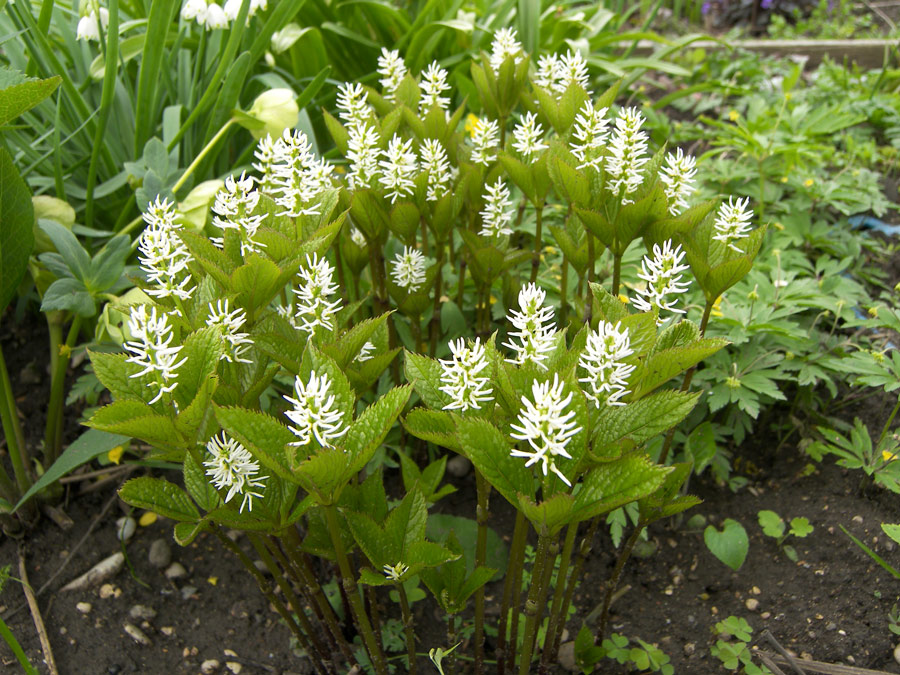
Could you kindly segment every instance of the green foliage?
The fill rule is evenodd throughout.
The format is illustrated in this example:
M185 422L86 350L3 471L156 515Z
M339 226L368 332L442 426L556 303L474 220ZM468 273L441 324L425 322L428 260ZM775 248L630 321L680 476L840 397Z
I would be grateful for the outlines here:
M741 667L744 675L762 675L771 673L765 666L760 667L753 664L752 657L748 645L752 639L753 628L744 618L730 616L724 620L717 623L713 629L714 633L726 636L735 640L718 639L714 645L710 647L710 654L721 661L724 668L734 671Z
M669 657L655 645L647 643L639 638L634 639L636 645L631 646L628 637L614 633L608 638L603 640L601 651L606 658L614 659L619 664L629 664L633 668L641 672L658 672L664 675L673 675L675 671L673 666L669 662ZM590 672L582 666L584 673Z
M722 562L736 571L741 567L746 557L749 547L749 541L745 528L738 522L730 518L724 520L721 532L710 524L704 531L704 540L711 553Z
M33 212L29 190L17 171L9 154L5 149L0 149L0 214L0 308L5 309L12 297L27 268L27 261L33 247L34 239L32 230Z
M799 557L793 546L784 544L787 537L792 536L803 539L815 530L806 517L796 517L790 520L789 526L776 512L769 510L761 510L758 514L758 521L765 535L775 539L789 559L796 562Z

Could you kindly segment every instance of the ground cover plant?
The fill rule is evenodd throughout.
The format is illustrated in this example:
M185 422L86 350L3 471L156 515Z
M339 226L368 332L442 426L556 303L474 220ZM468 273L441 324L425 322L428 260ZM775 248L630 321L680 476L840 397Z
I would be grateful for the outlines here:
M611 609L631 556L653 544L649 526L698 504L687 484L708 467L734 491L752 483L739 446L790 392L800 432L818 427L831 446L811 445L811 458L859 452L861 468L889 488L894 454L888 417L876 449L859 433L844 442L815 404L835 400L845 379L866 357L879 364L875 339L846 329L887 327L858 318L859 309L879 318L872 288L883 281L858 262L866 238L827 230L840 215L886 215L891 205L874 185L894 155L879 148L869 129L890 130L897 106L888 70L872 81L828 65L807 88L800 69L785 69L780 89L750 93L750 61L708 65L720 80L637 104L648 92L633 83L647 62L602 63L576 52L531 51L519 41L542 44L543 19L536 34L481 30L493 42L454 61L418 63L389 48L377 52L377 76L339 83L332 101L320 68L298 98L327 107L303 114L289 86L260 94L246 110L227 109L193 152L175 157L153 137L131 170L144 173L132 200L144 212L117 236L89 234L59 203L35 200L46 248L32 264L33 282L44 272L43 308L73 322L56 366L45 450L62 441L63 376L82 327L101 315L78 396L92 399L83 446L73 445L30 490L48 489L71 468L117 446L113 456L158 469L121 487L124 502L175 521L175 541L190 548L212 535L244 564L317 672L342 672L356 662L372 672L463 669L520 673L553 669L567 633L583 622L569 648L585 673L615 661L643 670L673 672L672 658L653 643L614 631ZM799 510L760 511L759 526L789 560L811 527ZM724 528L700 526L711 553L736 570L746 559L750 540L744 527L722 510ZM467 520L436 512L454 491L445 481L448 459L459 455L474 464L475 482ZM611 561L596 608L579 606L593 539L608 524ZM178 36L239 28L254 7L247 1L233 17L184 5ZM417 635L414 608L428 594L445 618L446 638ZM751 668L746 644L716 645L712 656ZM78 30L87 39L106 28L97 7L85 9ZM808 111L835 91L857 93L848 106ZM222 177L202 195L190 200L190 180L207 175ZM734 616L717 632L742 638L752 632ZM508 556L495 531L501 511L508 513ZM486 583L497 582L499 613L488 613ZM663 68L670 77L690 73L691 56ZM835 136L841 139L823 166L820 154ZM244 531L250 554L228 535ZM280 73L289 65L276 54L268 62ZM6 496L10 511L27 484ZM233 150L220 153L222 139L232 133ZM886 382L868 364L869 384ZM315 34L289 29L295 43ZM709 91L710 105L689 95ZM786 427L779 448L797 431Z

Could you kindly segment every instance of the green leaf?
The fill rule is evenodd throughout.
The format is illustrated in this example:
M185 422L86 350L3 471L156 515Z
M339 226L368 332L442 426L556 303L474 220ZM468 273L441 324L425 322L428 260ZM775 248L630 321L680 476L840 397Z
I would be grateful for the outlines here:
M386 564L394 564L398 563L399 549L392 550L392 542L386 537L382 528L367 514L351 511L343 513L355 541L370 563L380 570Z
M790 534L799 538L804 538L814 531L814 529L807 518L803 517L796 517L790 520Z
M435 410L441 410L451 402L449 395L439 390L442 371L441 365L437 360L411 352L405 351L404 367L406 379L414 388L416 392L427 406Z
M195 398L203 383L215 372L224 347L221 328L217 326L207 326L192 333L185 339L183 348L178 355L179 359L185 359L184 363L178 368L177 375L178 386L174 390L173 395L179 406L183 408L188 406Z
M45 292L42 301L41 312L58 311L70 311L83 317L92 317L96 312L96 305L94 299L80 280L74 278L66 277L54 281Z
M653 394L623 406L606 406L598 411L594 429L594 454L602 453L602 449L626 437L640 444L677 424L687 416L697 403L700 393L690 393L667 390Z
M515 461L510 456L511 444L501 432L488 421L475 418L465 418L454 415L459 440L465 454L489 483L512 504L516 507L520 502L519 494L529 497L534 496L534 481L532 471L525 467L525 461Z
M776 513L770 510L762 510L758 512L758 521L765 535L778 539L783 536L785 531L785 524L783 519Z
M522 512L541 536L553 536L572 519L574 500L571 495L564 493L558 493L552 497L537 503L527 496L520 493L518 505Z
M55 221L47 219L41 219L39 226L52 241L57 251L61 255L73 277L85 284L89 281L91 261L89 256L70 229ZM0 166L0 171L4 167Z
M254 313L259 309L268 305L279 291L284 287L288 277L293 276L293 272L284 274L275 263L254 253L249 256L246 263L235 270L231 276L231 291L238 294L236 303Z
M131 252L130 248L131 240L127 235L119 235L112 238L91 261L88 286L93 293L99 293L107 290L120 280L124 270L125 263Z
M58 75L47 79L39 80L31 80L10 86L0 90L0 127L7 124L51 95L57 88L62 80ZM5 176L1 184L6 185Z
M127 361L128 355L87 351L95 374L103 386L110 391L114 399L128 399L142 401L148 390L140 378L132 377L141 371L142 367Z
M182 443L182 440L172 421L169 417L157 414L151 407L141 401L131 400L119 400L95 411L87 425L95 429L142 439L148 443L179 447Z
M455 538L458 542L460 552L464 554L465 562L464 569L468 569L468 574L473 574L477 540L478 524L474 519L448 514L430 514L426 524L426 534L429 540L441 543L454 551L450 543L451 538ZM501 578L507 566L509 552L508 547L494 529L487 527L486 566L501 571L490 574L488 578Z
M322 345L322 350L334 359L340 368L346 368L359 353L363 346L384 323L391 313L386 313L376 317L359 322L343 335L332 345Z
M34 244L34 212L29 189L19 174L6 150L0 147L0 313L4 310L13 297L25 273Z
M89 429L67 447L59 457L26 492L13 509L12 514L33 495L41 491L46 487L85 463L119 446L124 445L130 441L130 437L117 434L112 434L94 429Z
M601 463L593 467L583 478L581 490L576 494L572 512L572 522L580 522L611 511L633 501L649 496L662 486L671 469L655 464L642 454L633 454L614 461Z
M881 527L885 534L891 538L896 543L900 544L900 524L881 523Z
M655 351L644 361L632 377L630 382L635 383L632 397L638 399L653 391L673 377L684 372L723 348L728 344L727 340L715 338L704 338L695 341L685 346L681 346Z
M383 441L406 404L412 391L409 385L392 389L367 408L351 425L342 444L350 456L349 470L354 473L365 467Z
M320 504L326 506L334 503L352 474L349 470L350 460L344 451L334 448L321 448L298 465L294 472L294 479L308 492L316 495Z
M180 546L185 547L192 543L199 534L210 529L210 523L205 517L198 522L182 522L176 523L173 529L173 535L175 540Z
M707 526L704 532L704 540L708 548L713 554L717 558L732 569L736 571L741 567L747 555L749 544L748 536L743 526L738 522L732 519L726 519L723 524L723 528L721 532L711 525Z
M237 440L257 459L265 466L283 478L293 481L292 464L287 454L293 450L286 449L287 445L295 440L294 434L284 425L270 415L261 412L235 407L217 407L215 409L215 416L221 427Z
M462 448L456 437L456 428L450 413L419 408L415 408L409 412L403 420L403 425L409 433L416 437L462 454Z
M119 490L119 495L122 500L132 506L153 511L165 517L178 521L195 521L199 519L200 514L188 495L180 488L171 482L161 479L149 477L140 477L126 482Z
M184 485L190 495L202 510L209 512L221 505L221 501L215 488L207 478L204 467L196 463L191 452L185 454L183 470ZM207 452L204 447L203 452Z

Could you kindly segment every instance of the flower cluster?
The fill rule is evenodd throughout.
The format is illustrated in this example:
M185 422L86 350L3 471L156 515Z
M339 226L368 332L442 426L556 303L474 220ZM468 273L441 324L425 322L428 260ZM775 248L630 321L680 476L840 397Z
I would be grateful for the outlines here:
M578 169L582 169L589 166L597 170L602 162L602 154L609 136L607 112L607 107L596 108L587 100L576 116L570 146L573 155L579 160Z
M348 145L347 158L350 163L350 170L347 177L348 185L352 189L371 187L374 180L379 175L380 135L374 126L365 122L358 122L350 125L348 129Z
M284 209L281 214L292 217L317 214L319 207L318 197L331 185L330 175L335 167L325 160L316 158L306 134L298 130L286 129L281 137L274 145L276 161L274 166L275 198L276 204Z
M588 93L588 86L589 78L587 70L587 62L580 53L569 50L562 56L555 54L541 56L538 61L535 82L541 88L560 96L566 91L571 84L575 84L581 87Z
M445 410L458 409L464 411L470 408L481 409L480 403L493 400L492 389L488 385L489 377L481 374L488 366L484 348L478 337L471 348L467 346L463 337L449 342L452 358L448 360L441 359L442 372L440 380L443 383L439 390L451 397L451 402L444 406Z
M284 395L285 400L293 405L292 409L285 411L285 415L297 426L289 426L290 431L299 439L289 445L303 447L311 443L314 438L321 447L333 447L333 442L346 434L348 430L341 412L335 409L335 395L329 393L332 383L326 374L319 376L312 370L307 384L297 375L294 385L294 398Z
M697 172L695 158L690 155L685 155L680 147L675 154L667 153L665 160L665 165L660 172L660 179L665 185L665 192L668 202L668 210L670 215L674 217L680 214L683 210L688 208L687 198L695 191L694 178Z
M730 196L728 203L722 204L717 213L717 217L714 225L716 233L712 238L723 243L735 252L742 253L741 249L735 245L735 241L749 236L750 227L749 222L753 214L747 209L749 202L749 197L735 201Z
M244 496L239 511L243 512L245 507L252 512L252 498L263 499L263 494L252 490L265 487L266 476L259 476L260 465L242 445L226 435L223 430L220 437L214 436L207 442L206 447L211 456L203 462L208 476L217 490L228 489L224 502L228 503L236 494Z
M103 7L99 7L99 21L97 11L93 8L93 3L89 3L90 10L80 18L76 29L76 39L87 41L100 41L101 28L105 33L109 20L109 13L107 9Z
M186 21L195 21L202 28L209 30L226 29L237 18L241 8L242 0L226 0L224 6L216 2L207 2L207 0L187 0L182 8L181 17ZM267 9L268 0L250 0L247 18L248 20L255 15L258 11Z
M421 171L426 174L427 181L426 196L426 201L436 201L448 192L451 179L451 167L445 149L437 139L425 139L420 149Z
M530 159L532 154L548 148L549 146L542 142L543 134L543 130L542 125L537 122L537 117L534 113L528 112L522 119L520 123L516 125L513 131L513 135L514 139L513 148L523 155L526 160Z
M367 102L367 93L360 83L344 83L338 87L338 92L336 104L339 118L348 125L361 124L367 122L373 114L373 109Z
M571 483L555 464L555 457L572 458L566 449L570 439L581 431L574 419L576 412L565 410L573 398L573 391L564 397L564 383L559 381L558 375L554 374L552 386L549 380L541 383L535 381L532 385L533 402L526 396L522 396L522 405L517 417L518 424L511 424L511 438L528 442L531 450L511 449L510 456L528 458L526 468L540 461L543 475L548 476L548 469L558 476L569 487Z
M394 135L388 145L387 150L383 151L384 159L379 162L382 172L380 182L388 191L386 195L394 203L398 197L411 196L415 187L414 180L418 168L416 156L412 149L412 139L404 141L399 136Z
M507 58L513 58L515 64L521 63L523 51L522 46L516 39L517 33L514 29L507 28L503 28L495 33L491 48L490 65L495 74L499 74L499 70Z
M296 308L293 315L294 325L301 330L311 334L315 332L316 327L320 326L327 330L333 330L334 326L331 319L341 305L340 300L329 302L327 298L333 295L339 290L337 285L333 283L334 268L325 258L319 259L315 253L306 257L306 265L300 268L299 273L301 280L299 287L293 290L298 299Z
M177 387L176 370L185 363L186 359L177 360L182 345L170 346L173 340L172 327L168 322L168 316L164 313L158 314L155 306L151 306L148 314L147 305L138 305L131 308L128 328L133 339L124 343L124 348L133 355L125 360L140 366L142 370L131 375L132 379L153 373L154 378L148 385L150 389L156 389L156 395L148 402L152 404L159 401L164 393L171 393Z
M541 362L547 358L548 352L554 348L555 329L553 325L554 312L553 308L543 306L547 293L535 284L531 283L519 291L518 300L521 311L510 310L507 318L517 330L509 332L509 341L502 344L516 351L516 357L507 361L520 366L530 361L543 369L547 369ZM519 339L518 344L513 339Z
M450 102L450 98L441 96L443 92L449 90L450 86L447 82L448 73L435 61L430 64L421 74L420 87L422 91L422 95L419 101L419 112L422 117L434 106L446 111Z
M242 173L239 179L229 176L225 181L224 188L217 192L212 209L215 215L212 223L224 231L233 230L239 235L242 256L261 252L265 245L254 239L265 215L254 213L259 200L259 192L253 189L254 181L253 177ZM220 248L224 248L224 237L210 239Z
M221 359L230 362L252 364L252 360L243 357L253 344L248 333L239 332L246 321L246 313L240 309L229 310L229 299L220 300L214 304L210 302L208 306L209 312L206 321L206 326L218 326L222 328L225 345Z
M473 147L471 158L474 163L486 166L493 160L496 155L496 150L499 146L499 126L496 120L486 120L477 118L472 126L471 136Z
M630 337L627 328L620 329L621 323L613 324L602 320L596 331L591 331L588 336L585 350L579 360L578 365L588 373L578 381L585 384L590 388L584 394L599 408L604 404L611 406L619 406L626 405L619 400L629 392L626 388L628 376L635 370L636 366L625 364L622 360L633 354L630 344Z
M647 290L637 292L633 305L640 311L651 311L655 307L661 311L666 310L681 314L685 313L685 310L675 307L679 295L687 291L690 282L682 282L682 273L690 268L687 264L680 264L685 255L680 244L673 249L671 240L666 240L661 249L658 244L653 244L653 258L645 255L642 261L642 270L637 276L647 282ZM661 324L662 320L658 318L657 322Z
M402 577L410 568L402 562L398 562L396 565L385 564L383 567L383 571L387 579L394 582L399 582Z
M385 99L392 102L395 100L395 95L396 91L408 71L403 60L399 55L399 50L390 51L382 46L381 54L378 58L377 64L378 66L377 71L381 78L379 81L382 86Z
M647 155L648 135L641 128L645 119L636 108L629 107L621 110L615 122L615 129L610 146L610 154L606 161L606 168L609 179L607 185L608 189L615 194L621 195L622 204L631 203L627 195L633 193L641 184L643 180L641 169L650 160Z
M391 275L397 285L406 289L410 293L414 292L425 283L426 262L422 253L414 248L405 246L402 254L398 253L393 260L393 267Z
M183 242L175 233L179 228L175 221L175 212L173 206L165 199L161 201L157 198L154 203L150 204L147 211L143 216L147 226L139 238L138 251L142 270L146 273L149 281L156 285L146 290L149 295L160 298L170 296L183 300L190 298L196 287L190 285L191 279L188 269L192 256Z
M502 179L498 178L494 185L486 185L485 207L480 213L482 220L482 227L479 233L481 236L496 237L502 235L510 235L514 232L509 226L513 213L509 208L512 204L509 190Z

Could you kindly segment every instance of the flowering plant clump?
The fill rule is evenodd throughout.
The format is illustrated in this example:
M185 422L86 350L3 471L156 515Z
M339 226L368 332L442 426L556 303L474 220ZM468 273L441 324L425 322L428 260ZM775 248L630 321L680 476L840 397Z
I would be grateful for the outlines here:
M475 603L474 670L485 673L485 585L497 572L506 573L495 658L499 672L529 673L536 657L545 669L555 656L588 547L575 542L619 506L636 504L638 533L651 522L687 509L698 501L679 493L691 467L667 461L673 430L693 409L700 393L690 391L692 369L726 344L704 335L719 296L749 271L765 230L751 228L747 201L691 204L696 161L681 150L651 152L644 117L634 108L615 108L618 86L594 97L586 61L579 53L540 56L535 70L514 31L503 29L471 70L477 100L470 116L439 63L415 75L398 51L382 50L376 87L349 82L338 86L335 115L323 113L341 160L335 163L316 154L319 144L297 129L259 137L254 171L225 178L202 229L179 228L170 202L152 200L139 246L146 300L132 307L125 353L91 352L94 370L114 398L88 422L93 428L138 437L155 448L155 456L183 464L183 488L156 476L132 479L120 490L123 500L174 519L176 541L185 545L207 530L245 560L221 528L243 529L284 592L280 600L252 564L248 565L321 674L343 672L363 662L380 674L389 670L373 613L383 585L394 591L404 620L408 672L415 672L417 647L407 592L421 580L447 615L451 645L470 597ZM467 457L476 468L477 536L474 559L468 560L455 534L431 540L426 533L429 506L453 488L441 485L447 455L420 469L413 452L418 443ZM486 565L491 494L507 500L518 512L506 571ZM340 572L344 615L360 637L356 647L323 592L310 556L331 560ZM406 493L389 503L382 481L386 447L399 456ZM521 625L519 582L529 527L539 541ZM632 244L648 251L638 269L622 263ZM651 457L646 444L665 434L662 453ZM546 611L548 622L541 645L536 636ZM555 588L548 572L558 564Z

